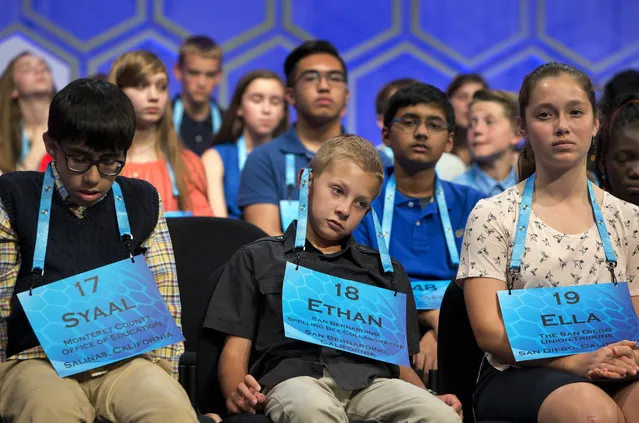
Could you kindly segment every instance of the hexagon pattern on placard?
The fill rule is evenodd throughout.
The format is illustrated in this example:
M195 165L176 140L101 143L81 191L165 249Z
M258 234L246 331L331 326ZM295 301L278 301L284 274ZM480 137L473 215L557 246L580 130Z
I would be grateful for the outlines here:
M189 34L207 34L223 45L225 74L216 92L222 105L226 105L239 78L251 69L266 68L282 74L283 61L289 51L304 40L315 37L327 39L335 44L342 54L350 72L351 100L344 121L349 130L377 140L379 136L374 117L374 96L385 82L404 76L416 77L444 89L454 75L461 72L480 72L494 87L517 91L524 75L536 66L548 60L564 61L582 68L600 85L624 67L639 67L639 30L634 21L639 14L639 1L617 0L603 6L600 0L566 0L558 3L545 0L453 0L437 3L427 0L350 0L345 2L317 0L113 0L103 3L66 0L3 0L0 15L0 72L15 53L26 48L43 55L51 65L57 85L62 86L75 77L107 70L118 54L137 48L149 48L164 61L169 71L171 94L180 89L171 72L180 43Z

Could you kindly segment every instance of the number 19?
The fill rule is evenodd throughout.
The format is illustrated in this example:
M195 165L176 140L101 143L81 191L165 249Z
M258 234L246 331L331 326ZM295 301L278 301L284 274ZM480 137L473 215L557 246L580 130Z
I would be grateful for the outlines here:
M563 298L565 299L566 304L575 304L579 302L580 298L577 292L572 291L568 291L563 294ZM562 299L559 293L554 293L553 295L558 305L562 305Z

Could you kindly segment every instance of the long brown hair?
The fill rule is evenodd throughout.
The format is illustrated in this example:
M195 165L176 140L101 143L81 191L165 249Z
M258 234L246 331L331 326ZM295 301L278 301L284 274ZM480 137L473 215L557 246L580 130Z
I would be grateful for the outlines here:
M582 71L572 66L566 64L554 62L550 62L538 67L524 78L519 94L520 119L525 125L525 109L529 104L532 92L540 81L547 77L555 77L565 74L572 76L585 92L592 107L593 115L596 119L598 113L595 90L593 83L587 75ZM526 140L522 151L519 156L518 163L518 172L519 180L522 181L531 176L536 170L536 166L534 152L528 140ZM591 144L591 153L597 150L596 141Z
M237 84L229 107L224 114L223 120L220 129L213 140L213 145L215 145L229 142L233 142L240 137L244 129L244 120L237 115L237 110L241 107L243 95L250 84L257 79L273 79L279 82L284 86L282 79L274 72L267 70L254 70L244 75ZM276 138L287 129L289 124L288 107L285 101L283 105L284 109L284 115L277 127L273 130L272 138Z
M184 147L173 125L171 103L168 101L163 114L156 127L156 138L159 142L157 148L171 165L174 171L177 187L179 192L178 203L180 210L190 210L190 205L187 187L187 182L191 177L181 156ZM121 88L134 87L158 73L166 73L168 81L168 72L162 61L154 53L144 50L125 53L117 58L110 70L108 80Z
M0 171L7 172L15 171L21 156L22 146L21 121L22 117L19 108L17 99L12 95L16 88L14 77L14 69L18 61L25 56L32 55L32 53L27 51L23 51L11 60L3 73L0 77Z

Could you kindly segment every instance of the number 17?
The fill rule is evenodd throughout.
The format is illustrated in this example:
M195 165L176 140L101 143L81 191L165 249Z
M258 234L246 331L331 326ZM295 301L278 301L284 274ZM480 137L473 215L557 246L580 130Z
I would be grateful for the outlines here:
M98 278L99 277L96 276L85 279L83 282L87 283L85 282L93 281L93 288L92 293L96 293L97 292L98 284ZM75 286L79 291L81 296L84 297L85 293L83 289L82 290L81 282L76 282Z

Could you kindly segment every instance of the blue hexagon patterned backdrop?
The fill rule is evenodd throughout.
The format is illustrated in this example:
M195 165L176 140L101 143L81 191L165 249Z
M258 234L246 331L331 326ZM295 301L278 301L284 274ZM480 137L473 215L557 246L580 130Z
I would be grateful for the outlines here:
M58 87L78 76L107 71L116 56L131 49L146 48L158 54L170 69L175 63L177 50L183 38L194 33L206 33L222 44L225 55L225 76L216 93L222 105L226 104L238 79L247 71L258 67L271 69L280 73L286 53L307 38L324 38L333 42L343 54L349 68L351 99L345 121L347 128L376 142L379 137L374 115L374 96L384 83L398 77L412 76L444 88L456 73L472 71L481 72L494 87L517 91L524 75L537 65L549 60L564 61L586 70L599 86L621 69L639 66L639 3L635 0L491 0L210 0L111 0L104 2L85 0L0 0L0 70L17 51L32 49L44 55L51 64ZM174 94L179 88L173 80L171 90Z

